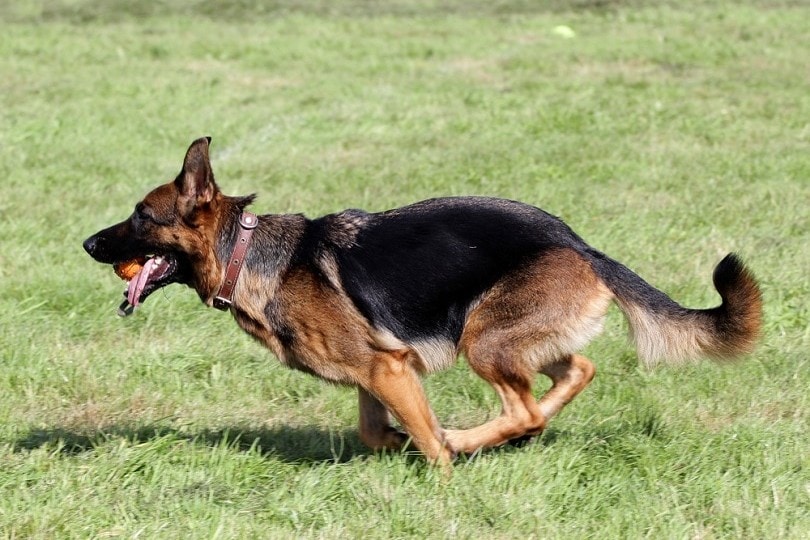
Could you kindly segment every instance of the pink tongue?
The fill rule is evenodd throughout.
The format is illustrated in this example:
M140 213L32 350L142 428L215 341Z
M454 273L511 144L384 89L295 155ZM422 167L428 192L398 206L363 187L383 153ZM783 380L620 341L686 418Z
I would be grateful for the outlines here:
M139 306L139 299L148 281L153 268L156 264L153 257L145 262L143 267L139 273L130 280L127 290L127 299L130 305L135 306Z

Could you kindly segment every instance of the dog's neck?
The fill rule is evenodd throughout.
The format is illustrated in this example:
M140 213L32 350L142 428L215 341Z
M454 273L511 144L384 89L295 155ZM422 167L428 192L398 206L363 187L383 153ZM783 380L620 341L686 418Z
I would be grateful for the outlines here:
M218 272L224 276L225 269L227 265L242 228L240 225L240 218L245 211L245 207L252 201L252 197L247 201L241 197L231 197L223 196L219 203L220 209L218 213L221 216L216 228L216 233L215 246ZM217 286L221 286L221 281Z
M213 307L220 310L228 310L232 303L233 292L238 282L245 259L250 248L253 233L258 224L258 217L250 212L244 211L240 214L238 235L231 249L231 253L226 263L224 279L212 303Z
M308 220L303 215L293 214L268 214L260 216L251 241L251 247L247 251L242 262L242 274L259 273L266 278L280 276L289 267ZM216 260L217 275L213 280L203 278L205 286L199 279L196 287L202 301L209 306L213 306L217 294L225 282L226 270L242 229L239 220L252 198L242 197L237 198L223 197L220 213L222 217L218 226L214 249ZM239 296L237 287L232 300L234 307L238 308Z

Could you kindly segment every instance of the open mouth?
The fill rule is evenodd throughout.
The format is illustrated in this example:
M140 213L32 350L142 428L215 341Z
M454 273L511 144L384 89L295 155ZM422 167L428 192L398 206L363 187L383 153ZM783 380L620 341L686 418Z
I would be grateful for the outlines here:
M148 256L138 272L130 278L124 295L126 299L119 308L118 314L122 316L130 315L137 306L144 302L147 297L157 290L171 283L179 281L179 264L176 257L171 254Z

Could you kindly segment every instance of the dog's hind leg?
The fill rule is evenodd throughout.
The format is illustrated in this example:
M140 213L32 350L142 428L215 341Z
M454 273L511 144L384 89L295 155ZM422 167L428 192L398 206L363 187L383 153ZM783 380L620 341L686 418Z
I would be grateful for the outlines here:
M358 387L359 409L359 436L364 444L374 450L391 449L400 449L407 440L407 435L392 426L390 413L380 401L361 387Z
M613 296L581 255L568 248L547 252L531 263L497 283L470 313L459 345L473 370L493 386L502 401L502 412L500 416L480 426L465 430L446 430L446 440L455 451L469 453L483 447L494 446L540 433L552 417L590 382L595 372L593 365L583 357L573 354L601 331L603 318ZM553 380L553 386L538 403L532 394L532 382L539 371Z
M546 419L550 419L555 415L590 383L594 376L596 371L595 367L591 361L582 356L573 354L540 369L540 372L552 379L552 387L539 399L539 408Z
M501 399L502 411L498 417L477 427L464 430L445 430L445 440L455 452L471 453L480 448L502 445L511 440L527 435L533 435L541 432L545 427L547 419L534 397L532 390L533 371L501 369L506 365L515 366L510 358L513 352L505 348L486 360L469 354L468 359L473 369L483 378L491 384Z
M448 444L457 452L470 453L482 447L498 446L510 441L527 439L542 432L548 421L588 385L595 375L595 367L587 358L577 355L569 355L540 369L541 373L551 378L553 385L539 401L535 401L530 384L533 374L494 373L491 366L502 366L507 360L496 360L485 367L471 362L474 370L491 384L500 397L502 404L502 412L500 416L480 426L465 430L445 430L445 437Z
M539 402L540 410L548 422L554 416L589 384L595 375L596 369L592 362L580 355L570 355L540 370L540 372L548 376L552 381L552 386L541 398ZM520 445L528 441L540 432L528 433L509 440L509 444Z

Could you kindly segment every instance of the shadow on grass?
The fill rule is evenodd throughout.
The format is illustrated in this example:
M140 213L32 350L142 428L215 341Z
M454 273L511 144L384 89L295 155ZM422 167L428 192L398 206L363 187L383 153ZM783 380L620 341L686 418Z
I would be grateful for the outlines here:
M212 448L223 447L243 452L255 452L291 463L344 463L359 457L367 457L379 454L361 443L357 430L336 431L317 426L294 427L288 426L257 429L232 428L191 432L170 427L153 425L140 427L110 426L93 431L85 430L72 430L58 427L32 430L25 436L11 443L15 451L33 450L41 448L48 448L65 455L76 455L92 451L113 441L124 440L134 444L181 441L208 446ZM528 437L514 440L500 448L486 450L482 453L516 451L528 444L553 445L562 433L552 429L546 430L541 437ZM410 446L401 452L410 459L421 459L421 455Z
M373 455L372 451L362 444L356 430L336 431L316 426L296 427L284 426L271 428L249 429L237 427L214 430L190 431L164 426L147 425L143 426L110 426L94 430L73 430L59 427L32 430L25 436L11 443L16 450L32 450L40 448L51 448L63 454L73 455L91 451L112 441L125 440L132 444L155 443L159 441L185 441L210 447L225 447L243 452L254 451L290 462L346 462L358 456Z

